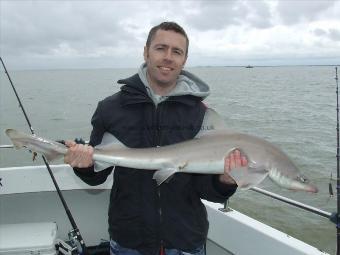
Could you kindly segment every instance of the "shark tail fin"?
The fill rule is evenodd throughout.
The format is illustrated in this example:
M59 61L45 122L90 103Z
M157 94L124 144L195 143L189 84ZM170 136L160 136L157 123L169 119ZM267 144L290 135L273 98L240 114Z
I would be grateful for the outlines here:
M65 154L67 150L66 146L60 143L40 137L36 135L29 134L13 129L7 129L5 132L8 137L9 137L13 144L16 149L25 148L29 149L30 151L38 153L44 156L49 162L60 158Z

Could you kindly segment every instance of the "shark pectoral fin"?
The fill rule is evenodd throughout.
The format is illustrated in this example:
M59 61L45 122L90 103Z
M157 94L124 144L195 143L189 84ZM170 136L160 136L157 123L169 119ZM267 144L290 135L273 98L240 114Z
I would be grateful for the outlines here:
M112 164L110 163L103 162L99 161L95 161L94 164L94 172L99 172L109 167L112 167Z
M174 174L179 171L178 170L177 168L168 168L164 169L158 170L154 173L153 178L154 179L157 181L157 185L159 185L161 184L168 179Z
M239 188L242 188L247 185L248 181L247 175L248 167L242 167L240 168L236 168L232 169L229 173L230 177L232 177L237 184Z
M255 167L249 166L245 167L243 167L234 169L233 168L229 174L235 181L237 183L238 187L244 190L250 189L251 188L257 185L263 181L268 175L268 171L262 166Z

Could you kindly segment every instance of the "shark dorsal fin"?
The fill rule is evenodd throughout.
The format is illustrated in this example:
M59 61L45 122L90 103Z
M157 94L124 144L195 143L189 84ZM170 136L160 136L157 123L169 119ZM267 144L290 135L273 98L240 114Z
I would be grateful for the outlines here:
M196 137L199 137L205 134L210 131L223 130L227 129L223 119L222 118L216 111L208 107L205 113L204 120L203 120L200 132L198 133Z
M118 146L125 147L115 136L108 132L105 132L102 139L101 143L94 148L97 150L104 150L113 146L113 145L117 147ZM110 163L98 161L95 161L94 164L94 171L97 172L101 171L107 168L112 166L112 164Z
M105 148L108 147L112 146L113 144L117 146L121 146L125 147L115 136L108 132L105 132L102 139L101 143L99 145L95 146L95 148L100 150Z

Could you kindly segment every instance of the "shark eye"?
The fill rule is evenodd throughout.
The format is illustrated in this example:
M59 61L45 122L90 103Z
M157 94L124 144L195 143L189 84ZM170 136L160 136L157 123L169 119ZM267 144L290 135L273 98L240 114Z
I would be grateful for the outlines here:
M297 180L303 183L309 183L309 181L305 176L301 175L300 174L297 178Z

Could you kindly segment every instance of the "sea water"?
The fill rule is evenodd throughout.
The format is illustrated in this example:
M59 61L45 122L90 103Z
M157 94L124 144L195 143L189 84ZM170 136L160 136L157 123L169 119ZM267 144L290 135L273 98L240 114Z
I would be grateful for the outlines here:
M335 68L330 66L289 66L285 67L257 67L253 68L235 67L195 67L186 69L197 75L211 87L211 95L203 101L209 106L217 110L224 119L228 128L259 136L277 145L291 157L303 174L319 187L319 193L313 194L285 190L266 180L260 187L329 212L336 211L336 199L329 194L329 182L335 189L336 165L336 97ZM61 70L9 71L35 132L40 135L53 139L73 139L78 136L88 140L91 129L90 120L99 100L118 91L120 87L116 81L134 74L138 69L96 69L94 70ZM334 253L336 244L336 227L329 220L256 193L252 191L239 191L230 200L230 206L250 216L330 253ZM24 131L30 131L5 73L0 72L0 129L13 128ZM1 149L0 154L0 167L42 164L41 160L33 163L30 156L26 151L15 151L11 149ZM1 130L0 135L0 144L9 144L11 143Z

